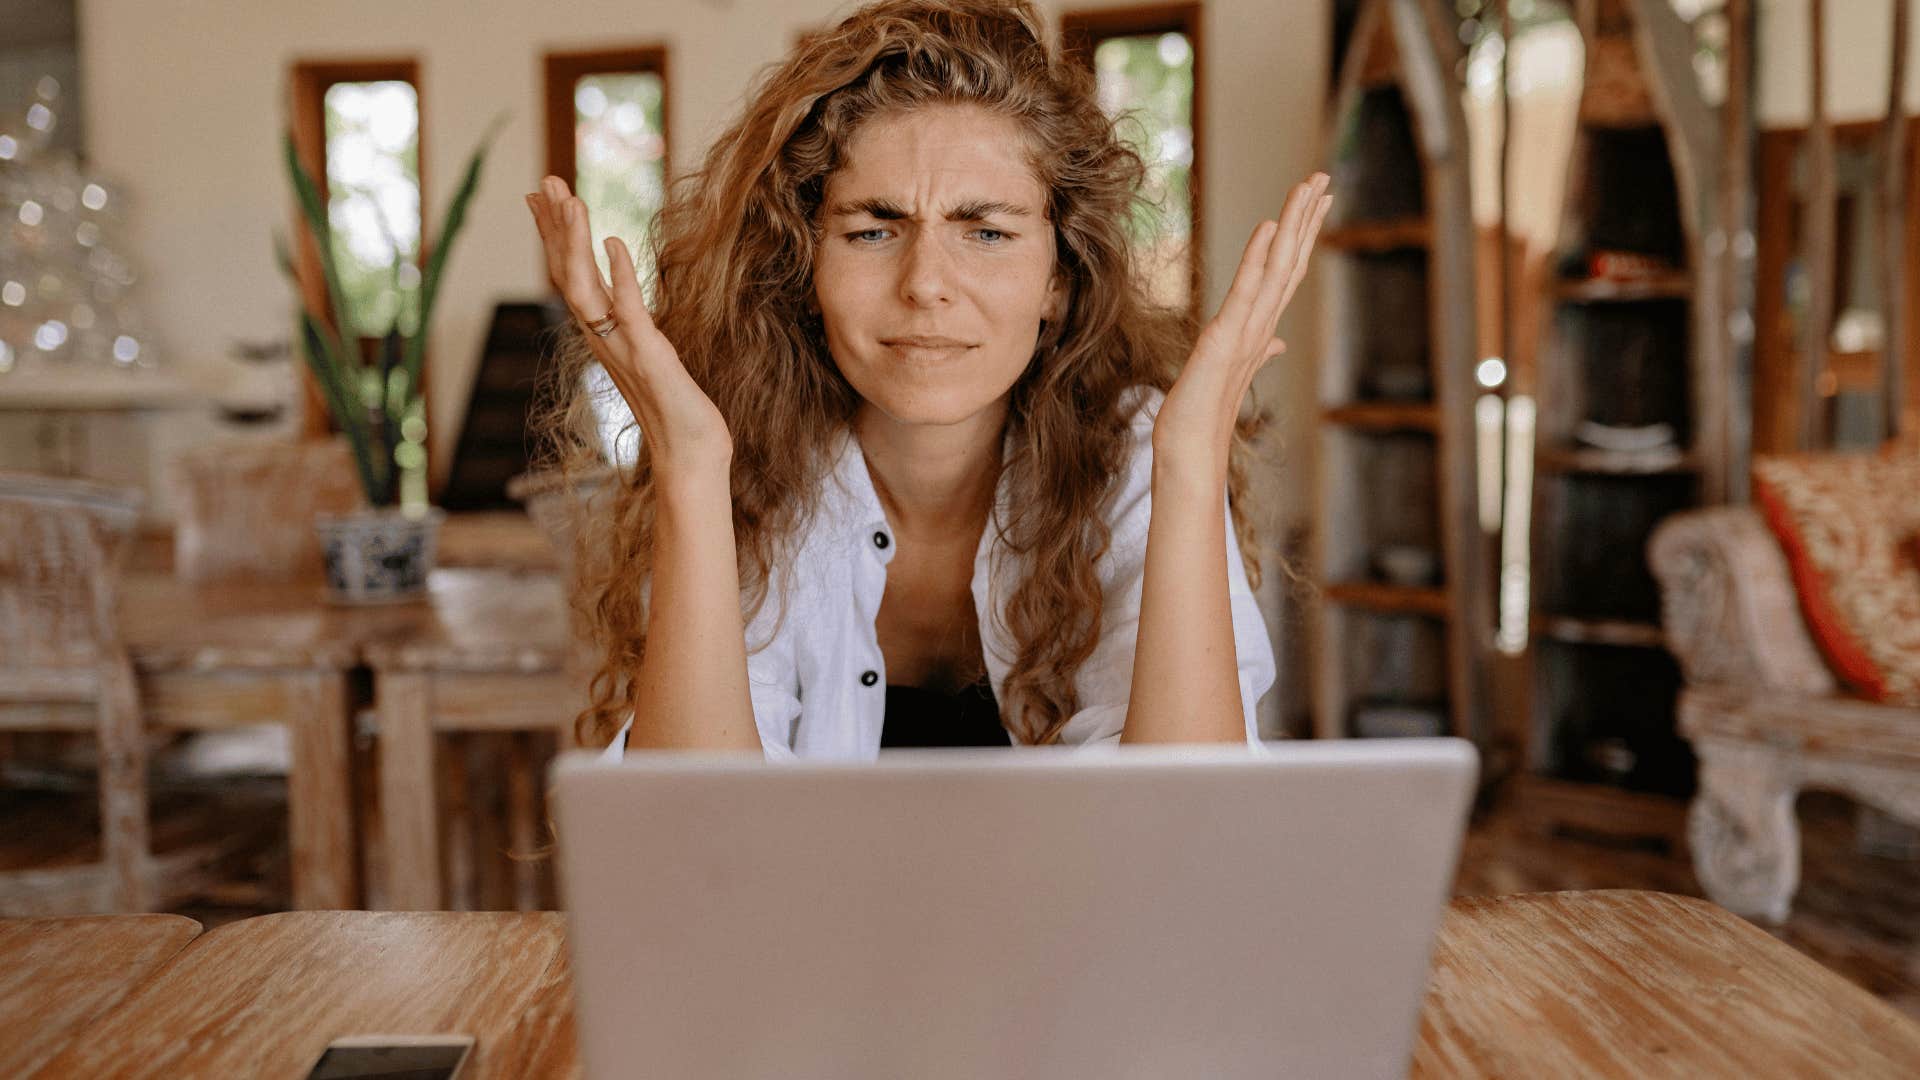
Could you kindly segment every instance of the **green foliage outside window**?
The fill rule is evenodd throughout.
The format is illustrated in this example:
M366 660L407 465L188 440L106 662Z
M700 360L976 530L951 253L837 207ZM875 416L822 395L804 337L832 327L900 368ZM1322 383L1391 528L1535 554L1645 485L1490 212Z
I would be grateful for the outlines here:
M409 83L396 81L333 84L327 88L324 103L329 223L346 313L359 337L381 337L392 327L397 313L404 333L417 332L420 228L419 121L417 93Z

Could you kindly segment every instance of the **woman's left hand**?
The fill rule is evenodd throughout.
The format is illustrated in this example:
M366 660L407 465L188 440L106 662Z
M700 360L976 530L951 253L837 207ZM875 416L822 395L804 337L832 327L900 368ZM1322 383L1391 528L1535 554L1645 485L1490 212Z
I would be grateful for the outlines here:
M1314 240L1333 197L1326 192L1330 177L1317 172L1290 192L1278 221L1262 221L1254 230L1224 302L1212 320L1203 328L1186 363L1158 413L1153 434L1156 467L1177 464L1183 472L1224 482L1230 446L1239 411L1257 371L1287 347L1276 335L1279 319L1304 275Z

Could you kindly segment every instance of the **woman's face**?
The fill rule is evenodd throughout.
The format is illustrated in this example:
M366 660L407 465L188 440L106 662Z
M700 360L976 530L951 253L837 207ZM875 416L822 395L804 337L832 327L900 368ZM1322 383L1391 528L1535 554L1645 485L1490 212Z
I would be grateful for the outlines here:
M1041 319L1058 317L1065 293L1054 273L1056 245L1043 190L1022 156L1023 133L1014 121L972 106L936 106L868 120L855 133L845 163L827 179L821 212L822 236L815 260L815 288L829 349L836 366L866 402L901 424L954 424L1003 400L1034 354Z

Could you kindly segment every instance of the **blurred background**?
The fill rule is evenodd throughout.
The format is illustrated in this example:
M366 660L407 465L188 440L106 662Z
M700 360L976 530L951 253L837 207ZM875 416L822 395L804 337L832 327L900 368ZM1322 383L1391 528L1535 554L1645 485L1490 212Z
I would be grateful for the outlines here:
M1458 885L1463 893L1631 886L1711 896L1918 1015L1920 1008L1920 338L1916 338L1912 22L1907 0L1205 0L1170 4L1043 3L1046 18L1150 167L1132 232L1156 298L1204 318L1220 300L1247 233L1303 175L1329 169L1337 197L1308 278L1281 327L1292 348L1255 387L1274 420L1253 484L1267 572L1261 592L1282 675L1259 708L1268 738L1463 735L1481 746L1487 776ZM812 0L573 4L0 0L0 735L0 913L146 908L220 919L289 907L551 907L540 774L579 702L584 675L565 612L568 512L593 496L530 470L526 425L558 308L520 197L552 172L590 203L595 230L641 251L670 180L694 168L763 68L849 7ZM608 468L630 459L617 395L600 386Z

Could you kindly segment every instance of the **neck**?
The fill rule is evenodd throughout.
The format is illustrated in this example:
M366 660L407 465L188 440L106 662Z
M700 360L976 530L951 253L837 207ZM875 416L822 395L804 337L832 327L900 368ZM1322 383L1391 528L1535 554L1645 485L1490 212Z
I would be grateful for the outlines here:
M1004 400L959 423L948 425L914 425L897 423L870 405L863 406L852 422L877 495L895 532L932 537L969 535L966 530L983 524L990 510L999 475L1006 404Z

